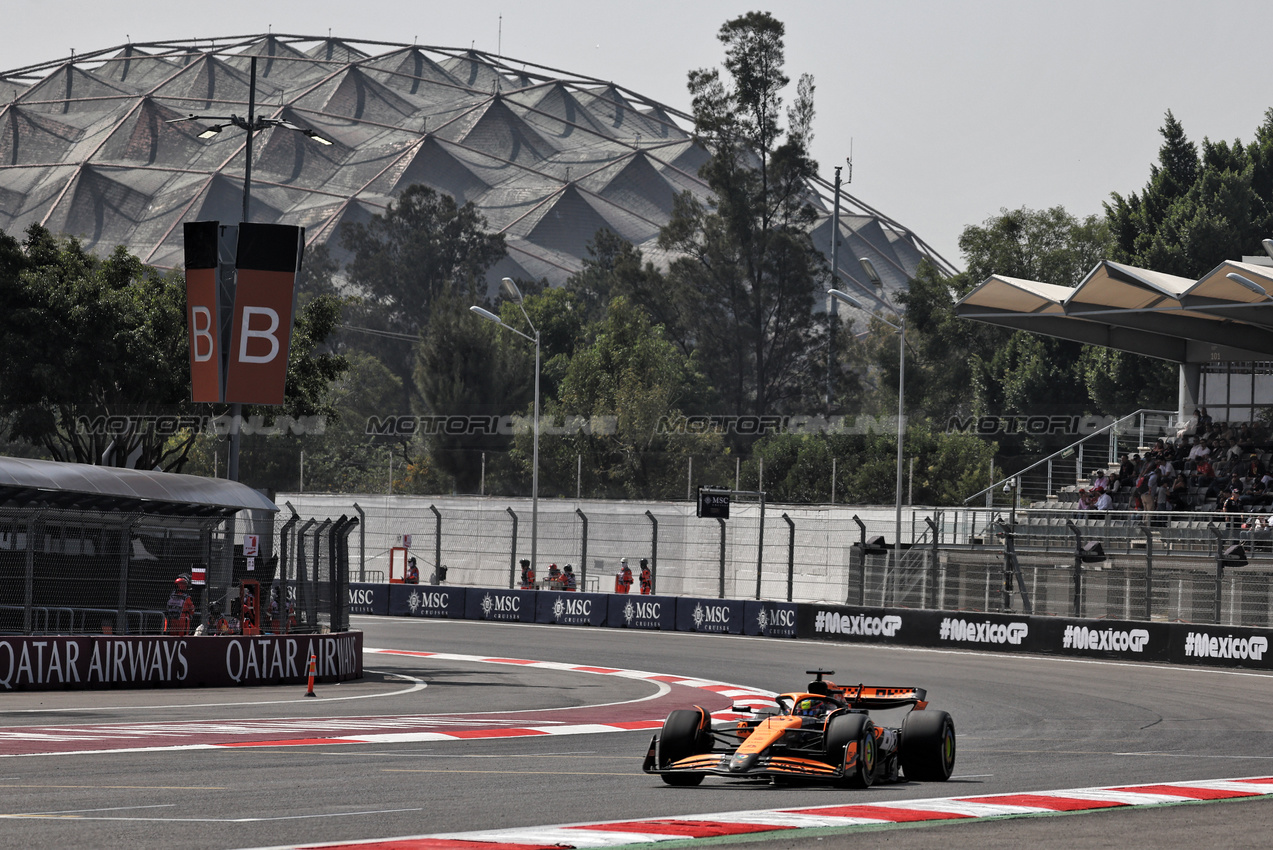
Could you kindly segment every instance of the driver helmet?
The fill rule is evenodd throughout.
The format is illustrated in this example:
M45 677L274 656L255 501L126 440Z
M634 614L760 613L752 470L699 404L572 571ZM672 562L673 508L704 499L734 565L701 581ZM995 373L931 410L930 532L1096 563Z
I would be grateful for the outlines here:
M797 702L792 714L799 716L819 716L826 713L826 706L824 701L820 699L810 698L806 698Z

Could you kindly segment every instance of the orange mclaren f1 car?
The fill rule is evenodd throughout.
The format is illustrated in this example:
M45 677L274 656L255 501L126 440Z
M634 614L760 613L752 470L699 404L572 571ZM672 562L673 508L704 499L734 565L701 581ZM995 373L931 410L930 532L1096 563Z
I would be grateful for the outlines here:
M699 785L709 775L747 779L764 779L774 783L829 782L862 789L878 781L898 781L899 775L910 781L946 781L952 774L956 751L955 725L947 712L927 709L925 689L909 687L840 686L822 677L835 671L814 670L807 673L816 677L805 690L776 696L777 710L734 705L734 711L761 715L754 719L714 722L703 708L673 710L650 744L642 769L647 773L660 775L665 783L676 786ZM875 726L869 711L908 708L900 727Z

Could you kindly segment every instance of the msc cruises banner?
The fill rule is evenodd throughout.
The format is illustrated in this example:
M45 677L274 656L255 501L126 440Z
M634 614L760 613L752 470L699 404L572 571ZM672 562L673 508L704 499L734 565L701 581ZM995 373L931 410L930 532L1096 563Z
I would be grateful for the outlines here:
M628 594L610 594L607 624L611 627L659 630L675 630L677 597Z
M467 618L466 609L467 590L461 587L403 584L388 585L388 614L398 616L409 616L433 618L463 619Z
M187 687L306 683L310 656L315 659L317 680L329 682L362 678L363 634L359 631L325 635L276 635L212 637L20 636L0 638L0 690L93 689L127 687Z
M744 617L745 605L743 600L687 598L679 598L677 602L676 629L680 631L690 631L727 634L742 634L744 629Z

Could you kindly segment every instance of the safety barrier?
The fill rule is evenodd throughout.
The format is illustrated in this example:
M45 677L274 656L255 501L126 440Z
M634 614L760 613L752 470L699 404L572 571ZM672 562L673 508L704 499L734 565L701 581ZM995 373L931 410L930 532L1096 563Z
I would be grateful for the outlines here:
M0 637L0 693L9 690L65 690L160 687L219 687L243 685L305 684L310 657L315 657L316 677L322 683L362 678L363 633L357 632L323 635L260 635L252 637L82 636L22 636Z
M349 612L361 614L660 630L824 640L838 642L1033 653L1119 660L1273 669L1273 655L1268 652L1273 630L1226 625L1088 619L1031 615L774 601L448 586L350 584Z

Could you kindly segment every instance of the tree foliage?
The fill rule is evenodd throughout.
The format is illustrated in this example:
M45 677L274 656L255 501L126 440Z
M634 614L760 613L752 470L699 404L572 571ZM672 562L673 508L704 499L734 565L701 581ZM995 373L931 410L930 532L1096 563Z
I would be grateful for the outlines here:
M188 351L186 346L184 288L178 275L161 275L119 247L105 260L86 253L76 239L58 239L40 225L30 226L22 243L0 232L0 402L8 409L11 437L39 447L57 460L146 468L180 469L190 448L193 435L172 443L152 428L133 428L112 433L102 426L105 416L143 416L190 412Z
M812 311L826 276L825 260L811 244L806 228L815 216L806 188L817 167L808 154L814 110L812 77L802 76L784 129L780 123L782 101L779 92L789 82L784 72L783 24L766 13L753 12L725 23L717 36L725 46L725 75L717 69L696 69L689 76L697 138L712 154L700 171L714 197L706 206L687 194L678 197L671 220L660 234L660 246L676 255L666 277L671 296L660 300L639 298L643 308L662 311L668 334L685 351L692 351L731 413L771 413L817 399L818 359L813 355L825 342L825 321Z
M350 316L356 325L389 335L358 335L353 342L381 358L403 380L406 406L418 401L410 349L391 335L417 336L429 325L433 303L445 295L458 295L475 303L485 300L485 274L505 253L503 235L485 232L485 221L471 202L458 207L453 198L422 185L411 185L385 211L365 224L351 223L341 231L342 246L354 254L346 269L348 281L362 297Z
M1239 142L1214 142L1204 138L1201 149L1187 138L1183 126L1169 110L1160 131L1163 141L1156 164L1151 165L1149 180L1141 191L1124 197L1116 192L1104 206L1116 243L1113 258L1135 265L1185 277L1199 277L1227 259L1260 253L1260 241L1269 235L1273 220L1273 110L1269 111L1250 148Z

